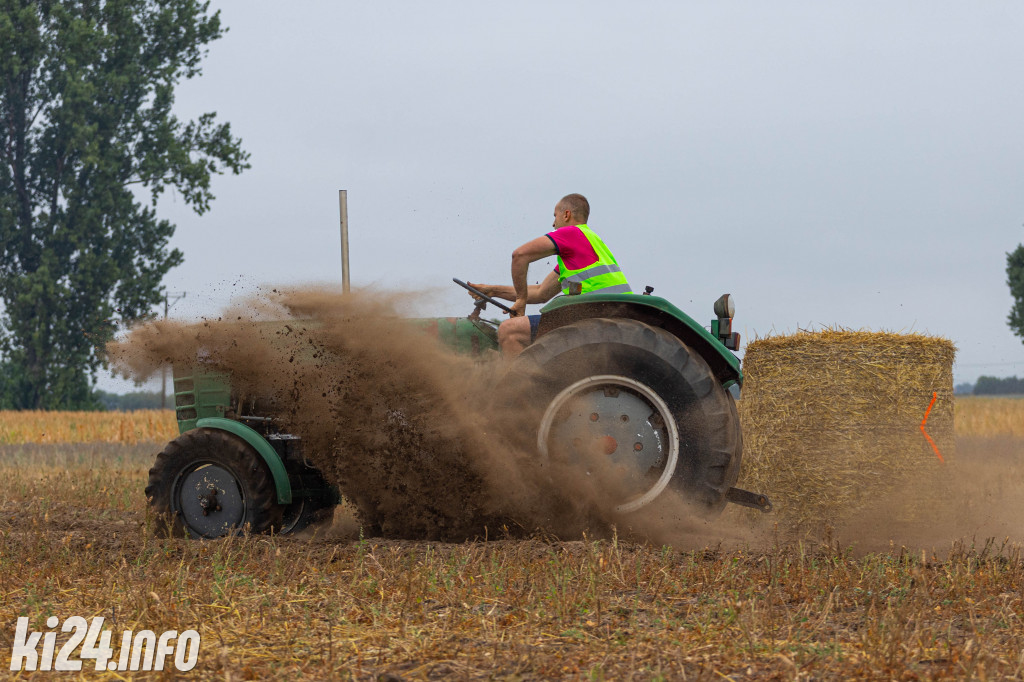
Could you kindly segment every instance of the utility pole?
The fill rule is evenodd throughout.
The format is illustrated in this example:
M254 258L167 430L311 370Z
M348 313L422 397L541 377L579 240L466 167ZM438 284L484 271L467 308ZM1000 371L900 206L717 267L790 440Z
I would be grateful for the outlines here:
M339 190L340 227L341 233L341 247L342 281L343 293L350 293L349 258L348 229L347 190Z
M178 302L186 297L186 292L168 294L165 290L163 320L168 319L169 309ZM162 375L161 394L161 408L166 410L166 398L167 394L166 390L167 380L167 368L165 364L161 371Z

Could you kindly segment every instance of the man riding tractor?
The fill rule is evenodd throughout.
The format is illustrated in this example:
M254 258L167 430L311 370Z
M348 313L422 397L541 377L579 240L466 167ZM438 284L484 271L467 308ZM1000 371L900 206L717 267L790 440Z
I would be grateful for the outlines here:
M498 330L498 340L503 355L510 360L536 339L540 315L524 316L526 304L546 303L560 291L568 294L607 293L632 293L632 289L612 253L601 238L587 226L590 210L589 203L583 195L574 193L565 196L555 205L553 231L524 244L513 251L511 269L513 286L501 285L469 284L484 295L514 302L508 319L501 324ZM557 255L558 265L539 285L527 285L528 264L552 255Z

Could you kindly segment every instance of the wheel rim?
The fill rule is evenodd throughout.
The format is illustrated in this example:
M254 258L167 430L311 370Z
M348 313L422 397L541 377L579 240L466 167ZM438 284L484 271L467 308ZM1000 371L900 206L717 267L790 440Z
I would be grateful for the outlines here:
M576 382L564 389L552 400L543 416L538 433L538 448L545 461L555 457L584 462L596 452L601 453L628 477L627 483L633 491L626 501L614 507L619 512L634 511L653 501L668 485L674 475L679 455L679 436L674 417L663 399L649 387L636 380L616 375L596 375Z
M172 501L188 533L196 537L211 538L219 537L243 526L246 509L245 497L237 477L227 468L212 462L197 462L181 472L175 480Z
M306 506L308 502L306 498L299 498L285 508L279 533L283 535L292 532L300 522L306 510Z

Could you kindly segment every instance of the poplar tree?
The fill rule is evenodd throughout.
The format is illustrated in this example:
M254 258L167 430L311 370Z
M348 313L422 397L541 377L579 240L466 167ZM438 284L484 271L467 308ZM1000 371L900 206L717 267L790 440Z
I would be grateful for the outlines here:
M228 171L236 174L249 167L248 157L226 123L219 123L214 112L184 122L173 114L174 89L183 79L197 78L208 44L224 35L218 12L209 14L209 2L189 0L0 0L0 304L0 351L3 355L0 388L5 407L44 409L93 407L92 387L114 319L130 321L146 315L163 296L162 277L183 260L183 254L168 245L176 227L158 215L157 198L171 188L198 214L211 206L211 176Z

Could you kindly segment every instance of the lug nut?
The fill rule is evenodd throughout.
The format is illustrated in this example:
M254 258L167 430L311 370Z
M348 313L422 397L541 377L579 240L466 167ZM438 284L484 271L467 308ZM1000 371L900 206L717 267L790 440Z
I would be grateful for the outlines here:
M623 414L620 418L622 422L629 422L630 420L628 415Z
M638 452L643 450L643 444L640 442L636 442L633 447L634 447L634 450Z
M598 421L599 417L598 413L595 412L590 414L590 420L594 422Z

